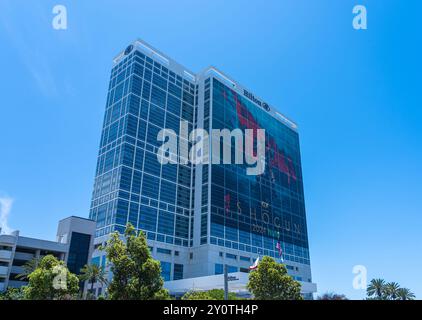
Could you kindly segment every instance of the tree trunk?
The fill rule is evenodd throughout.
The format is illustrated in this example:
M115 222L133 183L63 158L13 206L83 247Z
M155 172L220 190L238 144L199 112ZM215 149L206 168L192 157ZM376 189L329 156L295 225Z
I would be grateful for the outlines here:
M92 281L91 284L91 292L92 298L91 299L95 298L94 297L94 292L93 294L94 290L94 281Z

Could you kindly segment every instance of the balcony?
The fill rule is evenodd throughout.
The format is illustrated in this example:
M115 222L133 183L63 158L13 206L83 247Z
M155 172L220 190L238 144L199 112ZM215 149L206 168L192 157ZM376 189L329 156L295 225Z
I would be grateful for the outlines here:
M25 270L24 269L22 266L14 266L14 264L11 268L11 273L16 274L20 274L24 273Z
M7 276L8 272L8 267L2 266L0 266L0 276L4 276L3 277Z
M9 280L8 285L9 288L19 288L28 284L28 282L22 281L13 280Z
M9 235L1 234L0 237L0 243L10 245L15 245L17 240L17 236L13 235Z
M34 254L30 253L18 252L20 251L15 251L14 259L21 260L23 260L27 261L32 259L36 256Z
M0 260L7 260L7 261L11 260L12 256L12 251L6 250L0 250Z

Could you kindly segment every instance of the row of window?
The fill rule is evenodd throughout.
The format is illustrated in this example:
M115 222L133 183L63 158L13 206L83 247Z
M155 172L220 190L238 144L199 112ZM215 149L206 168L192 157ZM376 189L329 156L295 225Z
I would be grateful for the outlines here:
M171 276L171 272L172 264L168 262L161 261L161 275L164 281L170 281L172 280ZM183 279L183 272L184 266L181 264L173 264L173 280L178 280Z
M127 57L113 68L111 77L99 157L91 211L91 216L97 220L97 234L104 234L113 229L118 230L128 222L143 230L149 231L149 237L153 236L159 241L186 244L183 239L189 239L189 218L182 215L174 215L175 209L184 208L189 211L182 211L190 216L192 168L186 166L178 165L161 166L157 159L157 150L161 143L157 141L157 133L165 126L178 132L181 118L190 121L189 125L191 130L195 106L196 86L170 71L160 64L136 51ZM149 205L143 205L143 199L148 199ZM162 209L163 204L166 208Z
M126 57L115 66L113 68L111 72L111 76L110 87L114 86L121 81L130 74L133 73L141 75L143 69L145 69L152 73L160 76L181 88L193 94L197 91L197 86L191 82L174 73L158 62L146 56L142 53L136 50L135 52Z
M160 261L161 267L161 277L162 275L164 281L177 280L183 279L184 265L182 264L173 264L173 265L169 262ZM104 256L97 256L93 258L92 257L91 263L95 265L100 266L103 268L107 267L106 266L106 257ZM171 277L172 265L173 267L173 278L171 278Z
M188 240L192 233L193 219L160 208L142 205L141 196L164 204L192 209L193 199L193 170L189 166L183 175L183 166L161 166L157 161L155 149L159 144L156 140L158 132L165 126L178 132L180 116L193 122L197 100L197 86L183 79L160 64L136 51L113 69L102 138L92 212L97 219L100 233L106 231L110 225L117 230L122 230L127 221L132 222L137 228L148 231L148 238L167 243L176 243L176 239ZM214 79L211 95L211 82L209 78L205 82L205 95L204 126L209 127L211 98L213 107L213 127L224 126L257 128L263 123L267 132L267 169L263 176L246 177L245 168L237 166L223 167L212 166L212 189L208 185L208 166L203 167L202 187L201 244L207 243L207 230L211 229L210 243L250 252L264 248L275 253L274 248L268 249L262 237L251 232L251 221L242 220L237 214L239 210L249 211L253 204L271 203L270 215L275 217L288 215L291 223L300 226L301 236L285 230L277 238L287 242L307 247L306 226L300 165L299 147L297 133L270 116L264 111ZM103 200L114 204L104 209L98 207ZM208 226L208 207L212 207L211 226ZM124 199L113 198L106 200L105 196L118 191L115 195ZM258 208L256 215L261 221L264 215ZM295 253L295 257L305 260L308 256ZM208 196L211 191L211 204L208 203Z
M246 171L246 166L232 165L213 165L211 169L212 186L211 191L211 244L252 252L259 249L270 250L275 254L275 241L281 241L302 248L308 247L300 163L299 142L297 133L293 130L273 117L264 110L220 82L214 78L212 87L213 128L244 129L256 129L261 128L266 130L266 168L264 174L257 176L247 176ZM305 251L294 252L294 258L304 260L310 259Z
M276 259L280 259L281 258L278 251L275 251L274 248L266 249L260 244L257 246L246 245L241 243L226 240L213 237L210 237L210 244L218 246L250 253L270 256ZM293 252L289 250L288 252L283 250L283 254L282 259L290 261L310 265L309 253L306 248L296 246L304 251L297 251Z

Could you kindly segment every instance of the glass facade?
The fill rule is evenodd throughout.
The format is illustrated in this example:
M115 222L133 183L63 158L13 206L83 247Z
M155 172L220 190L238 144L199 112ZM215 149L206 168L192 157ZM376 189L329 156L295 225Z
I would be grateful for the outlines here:
M97 222L96 237L101 242L103 238L115 231L123 233L127 223L131 223L137 229L145 232L154 256L161 261L163 279L167 281L222 273L224 264L229 264L229 272L246 272L258 255L267 255L278 258L279 254L276 245L280 243L285 260L304 265L304 273L310 282L310 263L298 132L278 119L234 84L228 85L224 76L204 72L195 76L189 74L181 66L157 53L152 53L139 48L131 46L116 59L111 74L97 164L90 214L90 218ZM157 158L157 153L163 142L156 140L160 129L170 129L178 134L178 139L185 139L179 135L181 121L188 122L188 133L197 128L202 128L209 132L213 129L254 129L265 129L265 172L260 175L247 175L248 164L210 164L198 166L183 163L161 165ZM174 156L183 158L184 150L179 149L186 144L179 140L178 154ZM232 142L232 160L236 145ZM188 152L193 145L187 140ZM197 261L198 257L209 261Z
M278 257L277 242L281 244L285 259L304 264L310 264L309 257L303 187L300 158L299 140L297 132L282 123L256 104L214 78L212 84L212 95L208 92L211 88L210 80L205 81L205 94L206 108L208 99L212 100L212 116L205 117L204 127L210 126L214 129L265 129L265 172L261 175L247 175L246 171L247 165L234 164L230 165L211 165L203 172L203 194L210 188L211 200L209 204L206 196L202 197L203 212L207 212L209 207L211 212L210 223L210 243L219 246L257 254ZM211 187L207 185L209 172L211 175ZM236 145L232 142L232 155Z
M171 279L171 263L162 261L160 262L161 266L161 275L165 282L166 281L170 281Z
M190 165L177 164L161 165L157 160L157 151L162 143L157 140L157 134L161 129L166 128L179 132L180 121L188 121L190 131L193 127L197 100L197 85L168 69L162 64L134 49L112 69L100 146L90 214L90 218L97 221L96 238L116 231L123 232L127 223L131 223L139 230L145 231L149 240L154 240L165 243L188 247L192 245L191 227L193 216L193 198L192 194L195 169Z
M69 250L68 257L67 266L69 271L75 274L80 274L82 269L88 262L89 254L91 239L91 235L87 234L84 234L76 232L72 232Z

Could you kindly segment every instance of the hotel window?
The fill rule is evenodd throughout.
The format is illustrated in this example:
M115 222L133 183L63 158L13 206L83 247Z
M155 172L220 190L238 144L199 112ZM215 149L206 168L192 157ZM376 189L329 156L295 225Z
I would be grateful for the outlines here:
M234 266L228 266L228 273L233 273L238 272L238 268Z
M175 215L176 219L175 230L175 234L178 238L179 237L187 239L188 238L189 228L189 218L187 217L182 216L178 215Z
M165 211L160 210L159 212L158 221L158 227L157 231L164 234L169 235L174 235L174 214L169 213Z
M215 275L223 274L224 272L223 265L221 264L215 264Z
M161 276L163 277L164 281L170 281L171 279L171 263L167 262L165 262L161 261Z
M183 279L183 265L181 264L174 264L174 271L173 280L178 280Z
M158 253L164 254L171 255L171 250L167 249L159 248L157 248L157 253Z
M206 214L201 216L201 237L207 236L207 218L208 216Z
M226 254L226 258L233 259L233 260L237 260L237 256L233 254L227 253Z

